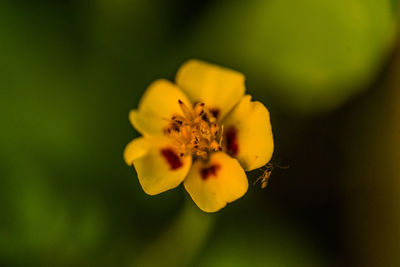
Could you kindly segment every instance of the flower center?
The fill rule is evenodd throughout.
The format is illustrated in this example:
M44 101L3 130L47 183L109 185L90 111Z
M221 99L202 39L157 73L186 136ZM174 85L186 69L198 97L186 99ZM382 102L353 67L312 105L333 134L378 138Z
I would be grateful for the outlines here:
M191 155L205 160L209 158L210 153L222 150L221 145L223 137L223 125L220 126L217 121L218 109L206 109L204 102L195 103L192 109L184 104L180 99L178 102L183 113L183 115L176 115L171 118L168 126L165 130L165 134L173 139L178 145L180 152L180 156Z

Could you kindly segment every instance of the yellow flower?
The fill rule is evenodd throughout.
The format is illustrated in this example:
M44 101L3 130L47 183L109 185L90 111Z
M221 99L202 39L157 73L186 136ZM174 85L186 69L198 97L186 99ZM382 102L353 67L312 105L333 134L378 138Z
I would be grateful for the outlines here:
M125 147L124 158L127 164L135 167L141 187L148 195L155 195L176 187L183 182L185 188L199 208L206 212L215 212L244 195L248 188L248 181L245 172L259 168L269 161L273 152L273 140L268 109L261 103L251 101L251 96L245 94L244 77L242 73L197 60L190 60L182 65L178 71L175 80L176 84L163 79L156 80L148 87L141 100L138 109L130 111L129 117L132 124L143 136L135 139Z

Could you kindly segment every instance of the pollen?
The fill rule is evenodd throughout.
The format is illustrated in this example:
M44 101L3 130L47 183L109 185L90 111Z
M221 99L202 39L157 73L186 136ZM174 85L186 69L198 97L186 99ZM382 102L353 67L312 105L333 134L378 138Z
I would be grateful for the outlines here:
M168 126L165 128L164 133L178 144L180 151L179 155L182 156L191 155L196 158L207 160L212 152L218 151L222 150L221 146L223 135L223 125L219 125L216 117L219 110L206 108L205 103L199 102L190 107L188 106L180 100L178 102L183 115L175 115L170 118Z

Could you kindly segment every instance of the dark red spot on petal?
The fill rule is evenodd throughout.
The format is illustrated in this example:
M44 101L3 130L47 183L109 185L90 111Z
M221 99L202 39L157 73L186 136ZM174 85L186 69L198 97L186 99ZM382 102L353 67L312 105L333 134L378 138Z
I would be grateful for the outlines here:
M237 155L239 151L239 147L236 128L232 126L232 127L229 128L226 133L227 151L231 156L235 156Z
M183 164L181 160L177 154L171 149L169 148L164 148L166 149L162 149L161 152L162 155L167 161L170 166L170 169L175 170L183 166Z
M216 118L218 118L220 111L218 108L213 108L211 109L210 110L211 114Z
M217 172L220 168L220 165L215 164L211 166L201 169L200 171L202 179L205 180L211 176L217 176Z

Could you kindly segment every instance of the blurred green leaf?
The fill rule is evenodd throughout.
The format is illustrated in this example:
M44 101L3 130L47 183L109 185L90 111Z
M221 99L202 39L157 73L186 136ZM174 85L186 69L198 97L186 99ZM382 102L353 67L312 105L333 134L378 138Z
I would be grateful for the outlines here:
M193 31L192 46L197 56L219 63L223 62L245 73L247 77L249 89L265 95L266 102L277 105L281 108L308 113L330 110L342 104L374 80L392 48L395 31L395 13L390 0L330 0L326 1L312 0L292 1L286 0L225 1L216 5L209 14L205 16L197 31Z
M291 229L288 225L281 223L276 224L271 220L267 220L262 223L259 221L254 221L238 225L234 223L225 228L219 228L219 231L214 233L214 236L205 248L204 253L200 259L198 266L217 267L261 266L295 266L297 267L328 266L324 260L323 256L312 240L306 237L305 233L301 233L299 229Z

